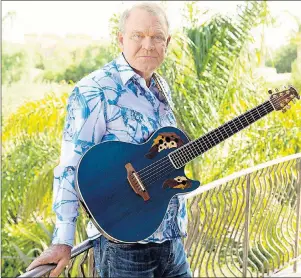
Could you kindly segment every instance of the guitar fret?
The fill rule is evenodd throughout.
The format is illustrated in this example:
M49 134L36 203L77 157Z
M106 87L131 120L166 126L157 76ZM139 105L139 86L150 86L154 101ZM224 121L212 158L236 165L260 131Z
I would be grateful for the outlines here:
M256 107L256 111L260 119L261 115Z
M227 135L226 139L227 138L231 137L230 136L227 131L225 127L225 125L221 126L223 127Z
M261 118L274 110L272 106L269 101L268 101L250 110L206 134L195 140L190 142L176 150L171 153L171 158L174 164L179 168L183 166L195 158L213 147L219 143L230 137L251 124L255 122Z
M252 111L251 113L252 109L250 112L250 114L254 121L255 123L256 119L254 117Z
M222 137L222 141L225 139L222 132L221 132L220 128L216 129L219 131Z
M237 127L235 123L235 120L232 121L234 125L237 129L237 131L241 130L238 128Z

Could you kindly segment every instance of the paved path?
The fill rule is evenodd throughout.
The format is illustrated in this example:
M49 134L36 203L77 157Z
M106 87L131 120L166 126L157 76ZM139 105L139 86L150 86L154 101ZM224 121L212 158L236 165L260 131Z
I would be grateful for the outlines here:
M301 263L300 261L297 265L297 273L293 272L293 267L290 267L283 270L271 276L272 277L301 277Z

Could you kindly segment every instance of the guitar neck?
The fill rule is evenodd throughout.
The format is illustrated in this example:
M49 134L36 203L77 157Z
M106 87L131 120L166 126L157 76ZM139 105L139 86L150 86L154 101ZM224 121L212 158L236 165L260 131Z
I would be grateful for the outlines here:
M260 119L274 110L272 103L268 100L262 104L252 109L228 122L197 139L188 143L172 152L168 155L173 164L176 168L180 168L186 165L186 164L215 146L253 123Z

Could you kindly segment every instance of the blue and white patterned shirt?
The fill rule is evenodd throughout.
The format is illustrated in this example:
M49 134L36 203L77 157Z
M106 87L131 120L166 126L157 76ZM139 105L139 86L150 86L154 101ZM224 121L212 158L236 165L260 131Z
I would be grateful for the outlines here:
M120 141L138 144L145 142L155 130L165 126L176 126L176 120L169 106L159 92L153 79L148 89L144 79L132 70L122 53L118 58L107 64L102 68L93 72L78 82L69 97L61 150L60 164L54 169L53 200L53 209L56 214L56 224L53 235L52 243L73 245L79 203L74 184L74 175L75 169L80 159L85 152L94 145L106 141ZM169 239L186 236L187 216L184 196L172 197L164 219L159 228L148 238L140 242L162 242ZM89 238L98 236L99 232L90 221L87 230ZM168 98L171 102L170 90L168 88ZM165 89L170 87L164 82Z

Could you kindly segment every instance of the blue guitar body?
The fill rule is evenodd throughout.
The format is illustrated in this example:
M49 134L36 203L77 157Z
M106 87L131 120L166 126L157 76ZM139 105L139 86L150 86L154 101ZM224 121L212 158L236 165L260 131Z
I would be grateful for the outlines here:
M200 185L199 181L190 180L185 176L184 167L176 169L169 159L168 154L189 141L186 135L179 129L172 127L165 127L158 130L144 143L139 145L115 141L101 143L88 150L79 162L76 175L76 189L80 200L94 224L104 236L113 241L130 243L145 239L154 233L161 223L166 212L170 199L177 194L183 194L193 191Z
M97 228L110 240L129 243L143 240L152 235L160 225L164 217L170 200L174 195L187 193L193 191L201 184L197 181L189 180L185 175L184 170L185 164L231 136L275 110L282 110L288 103L296 98L301 99L298 93L291 85L290 88L283 91L272 94L269 100L226 123L194 141L190 141L182 131L174 127L165 127L158 130L144 143L139 145L115 141L105 142L97 145L88 150L79 162L76 175L76 189L80 200Z

